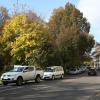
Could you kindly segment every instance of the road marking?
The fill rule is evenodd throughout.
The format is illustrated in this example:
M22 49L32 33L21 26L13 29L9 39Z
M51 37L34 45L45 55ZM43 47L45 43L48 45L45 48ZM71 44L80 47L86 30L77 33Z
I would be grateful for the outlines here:
M3 89L11 87L12 86L1 86L0 89Z
M5 99L0 97L0 100L4 100Z
M18 89L23 87L15 87L17 88L12 88L1 90L0 89L0 93L8 91Z
M45 89L52 88L52 86L46 85L36 85L38 86L33 86L32 89L37 90L41 90Z

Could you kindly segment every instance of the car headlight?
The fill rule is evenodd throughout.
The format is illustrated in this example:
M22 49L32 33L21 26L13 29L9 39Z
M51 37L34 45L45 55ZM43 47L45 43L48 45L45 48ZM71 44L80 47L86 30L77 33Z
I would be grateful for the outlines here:
M1 77L5 77L6 75L3 74Z

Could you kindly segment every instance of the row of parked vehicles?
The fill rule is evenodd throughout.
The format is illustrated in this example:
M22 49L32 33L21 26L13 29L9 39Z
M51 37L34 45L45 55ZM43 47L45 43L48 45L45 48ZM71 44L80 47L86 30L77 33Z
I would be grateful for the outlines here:
M17 83L15 84L19 86L21 85L25 82L32 80L35 80L36 83L39 83L42 78L44 80L49 79L53 80L57 78L58 78L62 79L64 76L64 71L62 66L57 66L47 67L44 72L41 68L38 68L34 66L26 66L18 65L14 65L14 68L8 72L7 72L3 74L2 73L1 79L2 83L4 84L2 85L7 85L9 83ZM68 70L70 71L67 73L75 75L78 74L82 73L86 71L88 71L88 75L97 75L97 73L95 69L91 68L88 68L87 70L86 66L83 66L79 67L74 67Z
M80 66L82 67L74 67L70 69L69 70L69 74L74 75L79 74L85 72L87 72L87 75L90 76L97 76L97 69L91 66L86 66L88 67L84 66Z
M85 67L87 66L81 66L79 67L74 67L70 69L69 69L68 73L73 75L78 74L85 72L87 68Z
M36 83L39 83L41 79L50 79L54 80L56 78L63 78L64 76L64 72L63 67L59 66L57 66L47 67L45 71L44 72L41 68L37 68L34 66L29 66L15 65L13 69L10 71L3 74L2 73L1 80L3 84L3 85L7 85L9 83L17 83L15 84L19 86L23 84L23 82L26 82L31 80L35 80Z

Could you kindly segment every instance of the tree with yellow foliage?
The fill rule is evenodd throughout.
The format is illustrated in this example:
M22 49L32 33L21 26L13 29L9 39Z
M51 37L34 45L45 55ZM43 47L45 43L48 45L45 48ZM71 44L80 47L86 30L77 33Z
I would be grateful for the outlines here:
M48 29L48 28L45 23L44 23L37 21L33 20L29 20L29 18L24 14L21 15L18 15L11 18L11 19L4 27L3 34L1 38L3 40L1 40L3 45L3 49L2 53L4 54L5 58L5 64L12 64L10 63L17 64L27 64L25 65L33 64L33 63L37 64L37 61L42 59L36 57L41 53L38 51L43 50L39 48L42 48L45 43L49 43L47 41L49 40ZM45 53L44 54L45 56Z

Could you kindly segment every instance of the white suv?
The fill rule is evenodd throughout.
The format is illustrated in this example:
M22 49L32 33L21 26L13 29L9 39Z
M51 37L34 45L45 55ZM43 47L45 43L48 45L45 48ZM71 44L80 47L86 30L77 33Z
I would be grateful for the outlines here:
M44 73L43 78L44 79L50 79L54 80L56 78L63 78L64 74L64 72L63 67L59 66L53 66L51 67L47 67Z
M43 76L43 72L44 74L43 70L37 70L35 66L27 66L15 65L13 69L13 70L10 71L3 74L2 73L1 80L4 85L7 85L9 83L16 83L16 85L20 85L19 86L23 84L21 83L31 80L35 80L35 82L40 82L40 80Z

